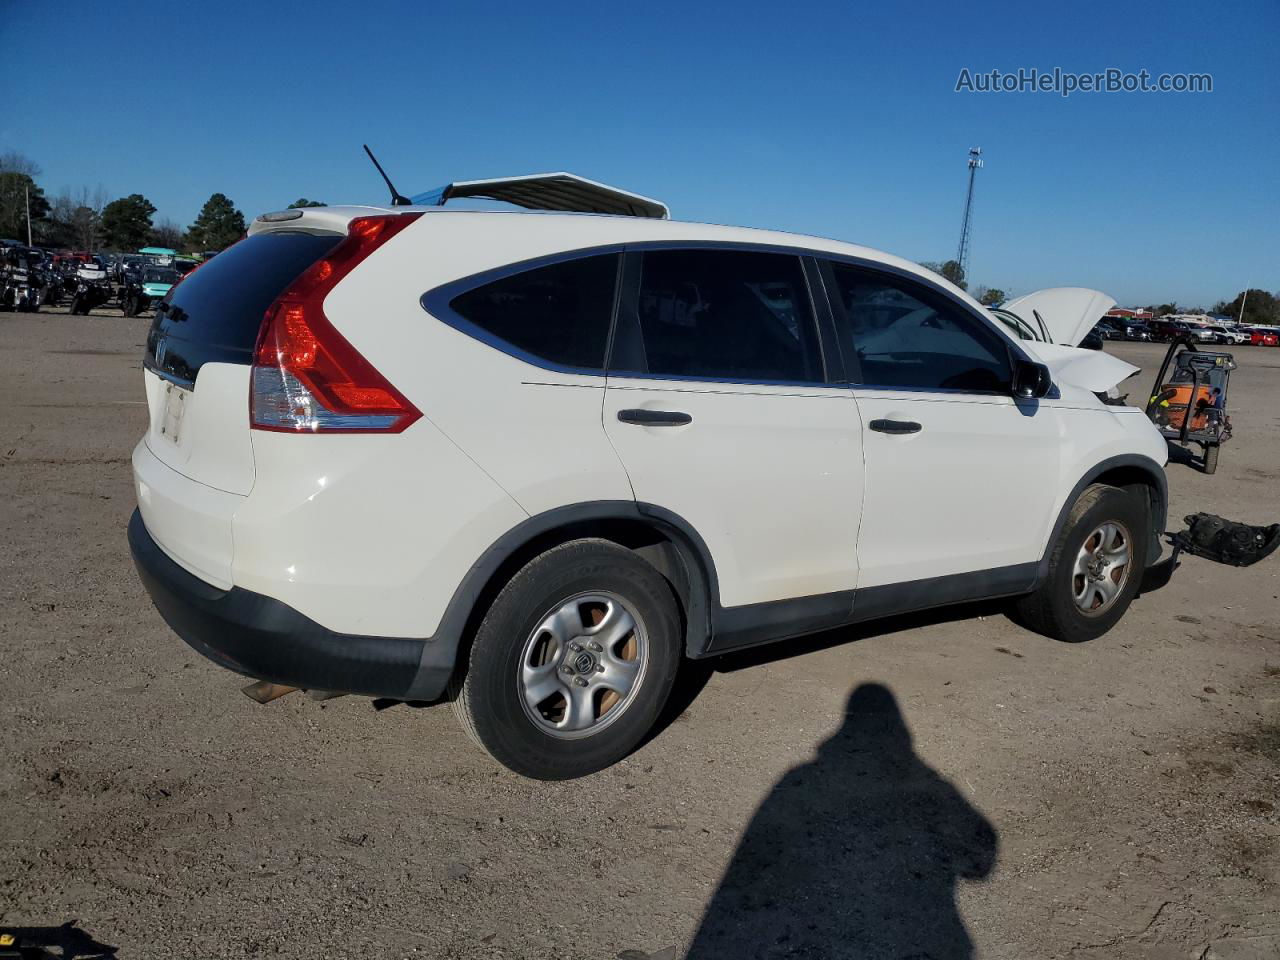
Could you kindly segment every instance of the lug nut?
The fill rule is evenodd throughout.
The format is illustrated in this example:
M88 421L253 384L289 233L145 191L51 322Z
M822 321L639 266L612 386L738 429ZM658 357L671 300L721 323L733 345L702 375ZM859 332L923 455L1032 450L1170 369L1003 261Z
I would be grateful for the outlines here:
M597 653L602 652L602 648L600 644L593 641L588 643L588 648L593 652Z
M606 670L602 664L597 664L595 669L597 673L602 673Z
M572 667L566 664L560 667L562 673L569 674L573 673Z
M569 646L570 650L574 652L578 652L582 650L582 646L576 641L570 641Z
M585 678L581 677L574 677L574 683L579 686L583 687L587 686L588 682Z

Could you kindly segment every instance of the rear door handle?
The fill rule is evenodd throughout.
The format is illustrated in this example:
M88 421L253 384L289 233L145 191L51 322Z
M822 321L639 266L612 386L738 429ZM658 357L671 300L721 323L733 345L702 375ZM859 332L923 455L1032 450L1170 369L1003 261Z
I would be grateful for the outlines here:
M618 411L617 418L620 422L648 426L679 426L691 423L693 417L685 412L643 409L624 409Z
M910 434L922 431L922 426L919 422L887 419L876 419L869 422L869 427L872 431L890 434Z

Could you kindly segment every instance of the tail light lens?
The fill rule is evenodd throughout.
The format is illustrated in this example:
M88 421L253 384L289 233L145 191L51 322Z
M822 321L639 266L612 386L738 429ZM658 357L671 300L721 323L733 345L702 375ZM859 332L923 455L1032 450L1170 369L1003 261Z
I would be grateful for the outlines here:
M251 428L294 433L347 432L402 432L422 414L334 328L321 307L327 294L362 261L422 214L404 214L358 218L349 223L348 234L330 253L303 272L268 309L255 349L250 400Z

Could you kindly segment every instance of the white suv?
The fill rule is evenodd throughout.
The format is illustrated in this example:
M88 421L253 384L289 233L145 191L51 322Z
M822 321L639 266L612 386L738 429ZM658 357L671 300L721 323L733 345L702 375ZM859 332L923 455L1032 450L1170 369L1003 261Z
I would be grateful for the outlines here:
M631 216L446 210L419 206L310 208L260 216L244 239L185 277L158 310L143 364L151 427L132 455L138 503L128 533L139 573L165 621L196 650L235 672L289 686L411 700L451 699L467 731L501 763L533 778L569 778L601 769L633 749L659 717L681 662L888 615L981 598L1010 597L1018 620L1046 635L1073 642L1101 636L1121 617L1159 553L1166 506L1165 442L1139 409L1105 402L1104 391L1136 369L1100 352L1013 339L967 294L910 262L870 249L790 234L670 221L659 204Z

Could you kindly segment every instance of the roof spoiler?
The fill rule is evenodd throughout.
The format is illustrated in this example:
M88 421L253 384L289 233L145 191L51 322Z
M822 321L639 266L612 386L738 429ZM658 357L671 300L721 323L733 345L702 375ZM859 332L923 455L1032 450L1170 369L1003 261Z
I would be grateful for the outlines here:
M502 201L530 209L619 215L663 219L669 219L670 214L667 205L655 200L566 172L557 172L481 180L459 181L410 197L414 205L441 206L451 199L470 197Z

